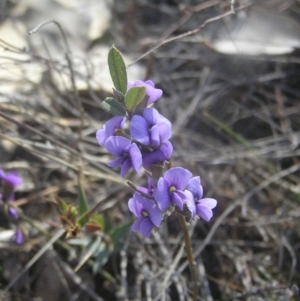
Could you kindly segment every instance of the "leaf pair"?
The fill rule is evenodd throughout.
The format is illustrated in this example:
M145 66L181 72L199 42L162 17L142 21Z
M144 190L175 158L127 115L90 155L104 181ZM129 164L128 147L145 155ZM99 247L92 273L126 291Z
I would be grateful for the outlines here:
M108 62L110 73L114 86L117 91L117 93L123 95L124 103L121 102L114 98L110 97L106 98L102 103L102 108L113 115L124 116L126 115L126 111L132 112L136 106L140 104L145 97L146 93L146 87L134 87L127 91L127 76L126 67L123 59L119 51L113 46L110 50L108 56Z

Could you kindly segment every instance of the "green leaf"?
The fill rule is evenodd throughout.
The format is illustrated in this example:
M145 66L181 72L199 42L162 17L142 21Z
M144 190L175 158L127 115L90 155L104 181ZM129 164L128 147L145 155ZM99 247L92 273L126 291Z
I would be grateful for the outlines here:
M131 225L132 224L126 224L121 226L120 226L110 231L109 235L114 245L114 249L120 249L122 246L121 240L125 235L128 231Z
M127 92L125 95L125 105L128 111L132 111L137 105L139 105L144 98L146 93L146 87L142 86L140 87L134 87L127 91Z
M76 272L83 266L85 262L89 260L89 258L96 254L103 243L102 244L102 240L100 236L98 236L93 240L84 248L79 262L77 266L75 267L74 272Z
M108 62L110 74L115 87L118 90L125 94L127 90L127 78L126 67L122 57L119 51L113 46L110 50L108 56Z
M102 228L103 232L105 232L105 222L104 218L102 214L96 214L91 217L91 221L93 221L97 224Z
M86 214L88 211L89 210L87 201L84 190L82 186L81 178L79 178L78 189L79 187L79 215L80 217L78 221L78 224L82 227L85 225L88 220L88 218L86 215Z
M110 98L106 98L101 104L101 107L106 111L112 114L112 115L125 116L126 114L126 110L122 104L115 99L108 97Z
M98 254L96 256L95 262L93 266L93 273L96 274L107 261L111 253L111 251L108 247L107 249L103 243L98 250Z

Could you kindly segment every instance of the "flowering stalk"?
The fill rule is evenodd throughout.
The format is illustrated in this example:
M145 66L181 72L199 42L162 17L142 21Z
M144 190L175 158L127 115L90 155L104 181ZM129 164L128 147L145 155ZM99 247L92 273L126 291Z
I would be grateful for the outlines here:
M162 90L156 88L151 80L144 81L139 80L132 83L127 82L126 68L120 53L113 47L110 51L108 60L110 71L114 85L114 98L108 98L103 101L102 108L116 116L106 123L103 128L97 131L96 138L100 146L105 147L107 151L117 158L107 164L111 167L121 167L121 176L124 178L131 168L138 174L143 166L148 176L148 187L135 187L130 181L130 186L134 188L135 193L128 203L129 210L137 217L131 229L135 232L139 232L145 237L150 237L152 230L160 227L163 218L171 214L179 214L179 218L184 237L193 285L193 301L196 301L198 292L197 277L191 243L186 222L186 216L191 220L197 216L209 222L213 215L212 209L217 205L217 200L210 198L203 198L203 189L199 175L194 178L190 171L182 167L166 168L172 156L173 146L169 140L172 134L172 123L151 106L162 96ZM128 133L124 130L129 127Z
M189 264L190 271L193 284L193 293L192 300L195 301L197 300L198 290L198 280L196 268L196 262L195 262L190 238L187 226L184 216L180 215L179 217L181 228L182 229L184 238L186 251Z

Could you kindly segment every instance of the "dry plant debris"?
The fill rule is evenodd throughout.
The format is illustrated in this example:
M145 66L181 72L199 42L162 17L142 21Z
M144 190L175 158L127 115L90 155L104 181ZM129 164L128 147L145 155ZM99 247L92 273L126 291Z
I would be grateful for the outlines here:
M199 300L299 300L298 284L300 279L299 268L300 165L299 46L299 1L151 0L106 1L109 15L104 18L110 24L94 25L96 33L89 26L99 21L93 11L93 2L72 1L72 5L66 6L60 1L29 2L2 1L0 53L0 168L8 171L16 170L25 182L16 193L16 203L22 210L22 226L27 230L28 240L23 246L17 246L9 240L13 236L8 219L0 211L0 282L4 300L144 300L190 300L190 277L177 218L167 222L161 231L146 240L127 231L119 241L120 245L107 256L106 262L96 274L92 273L95 258L86 256L82 248L59 237L61 224L55 203L62 199L71 205L77 198L78 173L85 178L84 188L89 204L117 225L132 223L126 207L131 191L120 177L105 166L109 158L96 143L95 133L109 117L100 107L101 102L111 91L112 83L107 82L106 52L114 43L128 58L129 64L157 45L161 46L127 69L133 80L150 78L165 92L159 108L173 123L174 165L183 164L200 176L207 195L218 199L215 217L209 224L191 223L190 228L199 277ZM254 53L240 52L238 47L227 56L219 48L214 37L218 28L225 29L230 39L245 22L258 18L254 26L267 21L263 14L276 18L284 18L289 24L280 35L274 26L259 41L265 41L271 36L276 39L279 48L288 47L286 51L277 51L277 55L260 49ZM62 16L61 20L43 26L29 37L26 33L43 23L54 19L52 15ZM85 255L87 259L78 272L73 271ZM83 15L78 12L83 6L87 22L82 22ZM28 264L37 254L41 254L32 264ZM68 18L73 22L68 29Z

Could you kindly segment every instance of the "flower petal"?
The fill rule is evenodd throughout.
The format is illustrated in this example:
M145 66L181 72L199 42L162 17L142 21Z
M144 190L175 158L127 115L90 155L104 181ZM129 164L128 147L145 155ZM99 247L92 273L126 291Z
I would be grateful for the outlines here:
M150 143L149 131L147 122L146 121L143 117L138 115L134 115L131 120L130 133L132 138L137 141L144 145L149 145Z
M153 204L152 208L148 211L149 217L151 221L155 226L159 227L161 223L162 217L162 213L159 209L155 204ZM149 201L151 201L150 199Z
M143 222L144 218L145 217L141 217L135 221L131 228L132 230L132 231L136 232L140 232L141 223Z
M129 169L132 167L131 162L131 161L128 157L123 163L121 169L121 173L120 173L123 178L124 178Z
M183 201L181 197L175 192L177 191L174 191L171 195L172 201L175 205L176 204L181 211L183 210Z
M148 170L150 169L150 165L155 164L162 164L167 160L169 160L171 156L173 151L173 147L171 143L168 141L164 143L161 146L155 150L151 152L145 153L143 153L143 165L146 170Z
M131 198L128 202L128 207L131 212L137 217L142 217L141 213L142 209L143 208L141 203L140 203L136 197L136 193L135 193L133 198Z
M107 163L107 167L108 166L112 168L121 166L123 162L124 158L122 157L120 158L118 158Z
M194 198L197 198L198 200L202 199L203 195L203 189L201 183L200 177L198 176L196 177L192 177L194 178L190 179L186 188L188 190L193 194Z
M96 139L98 143L100 146L104 147L106 141L105 136L105 125L103 129L99 129L96 133Z
M150 145L156 147L160 145L161 144L160 141L160 135L159 128L155 125L151 128L150 135Z
M141 166L142 166L142 156L140 151L138 147L134 142L130 147L129 150L130 157L131 163L131 165L136 172L137 173L139 174Z
M154 228L154 226L150 219L151 218L144 218L142 222L141 221L140 230L141 234L145 237L148 238L150 237L152 229Z
M217 204L217 201L215 199L209 198L203 198L205 199L201 199L198 203L211 209L215 208Z
M157 187L155 194L155 199L157 202L158 206L161 211L165 211L171 204L171 197L169 191L169 187L166 181L161 177L158 182Z
M175 186L177 190L184 190L192 176L191 172L181 167L176 167L167 171L164 176L165 181L168 183L169 187L174 186Z
M109 138L108 138L105 144L105 148L106 148L108 152L117 157L119 157L123 156L124 152L127 152L131 144L131 141L128 139L124 137L118 136L113 136Z
M208 221L212 218L213 214L212 210L209 208L203 205L199 204L197 204L196 207L196 211L197 215L198 215L203 219L206 221Z
M185 192L186 196L185 202L189 211L190 211L191 215L191 219L193 219L196 213L196 205L194 200L194 196L193 195L190 191L186 190Z
M144 110L143 115L144 118L148 124L148 125L152 126L158 123L158 122L160 115L156 109L152 108L148 108Z
M172 134L170 125L164 122L161 122L157 124L158 130L159 128L160 139L160 143L164 142L170 139Z

